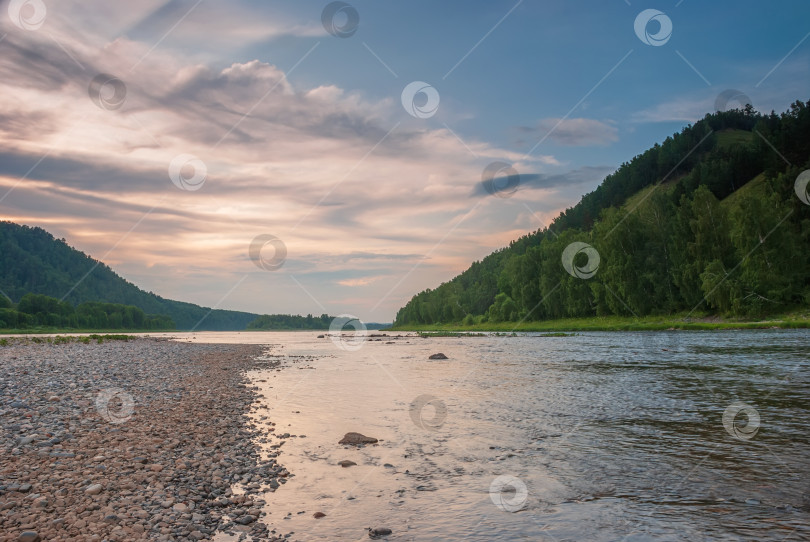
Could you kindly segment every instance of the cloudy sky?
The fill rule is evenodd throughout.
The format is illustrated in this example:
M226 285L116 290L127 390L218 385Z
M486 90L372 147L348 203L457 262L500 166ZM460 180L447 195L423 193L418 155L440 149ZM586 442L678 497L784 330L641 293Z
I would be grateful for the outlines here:
M731 88L762 111L785 110L793 100L810 98L810 3L804 0L722 2L613 0L573 1L352 0L349 4L304 0L141 0L129 3L92 0L0 0L0 217L43 228L112 267L129 281L164 296L210 306L264 313L352 313L367 321L387 322L414 293L441 283L514 238L544 226L561 210L572 205L623 162L723 104L735 107L740 99L716 100Z

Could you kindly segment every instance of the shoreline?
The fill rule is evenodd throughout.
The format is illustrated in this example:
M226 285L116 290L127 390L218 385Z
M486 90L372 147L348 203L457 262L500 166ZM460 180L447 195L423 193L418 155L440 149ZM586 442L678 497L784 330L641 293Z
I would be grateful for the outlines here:
M265 348L259 345L194 344L151 338L96 343L71 342L59 344L16 340L0 349L3 374L0 378L0 452L0 541L17 541L22 532L36 532L41 540L68 541L91 540L211 540L216 534L248 534L264 540L284 540L263 522L265 502L260 495L283 484L289 474L272 456L262 460L250 414L259 396L246 375L251 370L278 367L278 362L257 359ZM231 488L238 483L240 490L236 495Z
M461 324L429 324L394 326L383 331L402 332L517 332L542 332L633 331L701 331L767 329L799 329L810 328L810 319L805 314L777 319L742 321L726 321L716 317L687 319L676 317L607 317L577 318L541 321L488 323L475 324L466 326Z

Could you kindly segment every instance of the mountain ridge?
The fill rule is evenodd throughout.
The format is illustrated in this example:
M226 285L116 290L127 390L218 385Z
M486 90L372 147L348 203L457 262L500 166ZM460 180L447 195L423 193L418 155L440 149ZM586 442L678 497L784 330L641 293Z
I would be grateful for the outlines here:
M810 262L800 247L810 239L810 207L794 195L794 182L801 170L810 167L810 107L797 100L786 113L761 115L751 107L710 114L625 163L576 204L560 213L547 227L528 234L495 251L449 281L415 295L397 314L395 327L456 323L465 325L611 315L640 316L701 310L725 314L751 316L810 301ZM576 250L566 269L563 255L571 245L588 246L591 254ZM730 195L738 195L739 189L760 176L765 180L721 206ZM588 269L594 256L594 277L577 277L575 269Z
M241 331L260 315L252 313L208 308L191 303L167 299L151 292L147 292L120 276L104 263L72 247L63 239L58 239L42 228L23 225L0 220L0 294L14 302L18 302L27 293L45 295L69 302L74 306L87 302L115 303L135 306L150 314L170 316L179 330L220 331Z

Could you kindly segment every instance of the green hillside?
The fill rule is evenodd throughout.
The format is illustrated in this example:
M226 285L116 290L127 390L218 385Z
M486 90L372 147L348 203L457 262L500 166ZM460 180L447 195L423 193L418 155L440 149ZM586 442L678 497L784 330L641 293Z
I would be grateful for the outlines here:
M249 313L224 310L213 310L193 304L170 300L142 290L119 276L106 265L69 246L64 240L58 240L43 229L2 221L0 225L0 296L18 304L26 294L39 294L52 297L75 306L90 302L125 305L136 307L149 315L169 316L179 330L242 330L259 315Z
M403 328L450 324L499 328L510 322L538 322L565 318L630 317L707 314L751 318L806 308L810 302L810 207L795 196L794 183L798 175L810 166L810 107L799 100L786 113L762 115L750 108L709 115L622 165L576 205L562 212L548 227L525 236L490 255L447 283L417 294L398 312L394 327ZM564 267L565 249L576 241L592 247L571 252L568 270Z

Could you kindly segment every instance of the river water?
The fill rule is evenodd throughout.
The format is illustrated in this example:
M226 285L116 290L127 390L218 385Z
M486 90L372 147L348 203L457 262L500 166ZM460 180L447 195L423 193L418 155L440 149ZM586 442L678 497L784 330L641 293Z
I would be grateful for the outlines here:
M800 330L707 332L585 333L562 337L528 334L512 337L421 338L404 334L367 338L364 342L316 337L317 333L271 333L230 335L227 341L268 343L267 358L283 360L286 368L251 375L262 396L255 421L269 431L268 420L277 424L264 446L294 475L267 499L268 523L294 540L364 540L369 526L391 528L390 541L625 540L810 540L810 411L810 333ZM352 430L378 438L381 443L360 448L337 445L343 434ZM220 341L216 334L196 334L203 340ZM432 361L427 358L440 351L448 360ZM358 464L347 469L336 464L344 459Z

